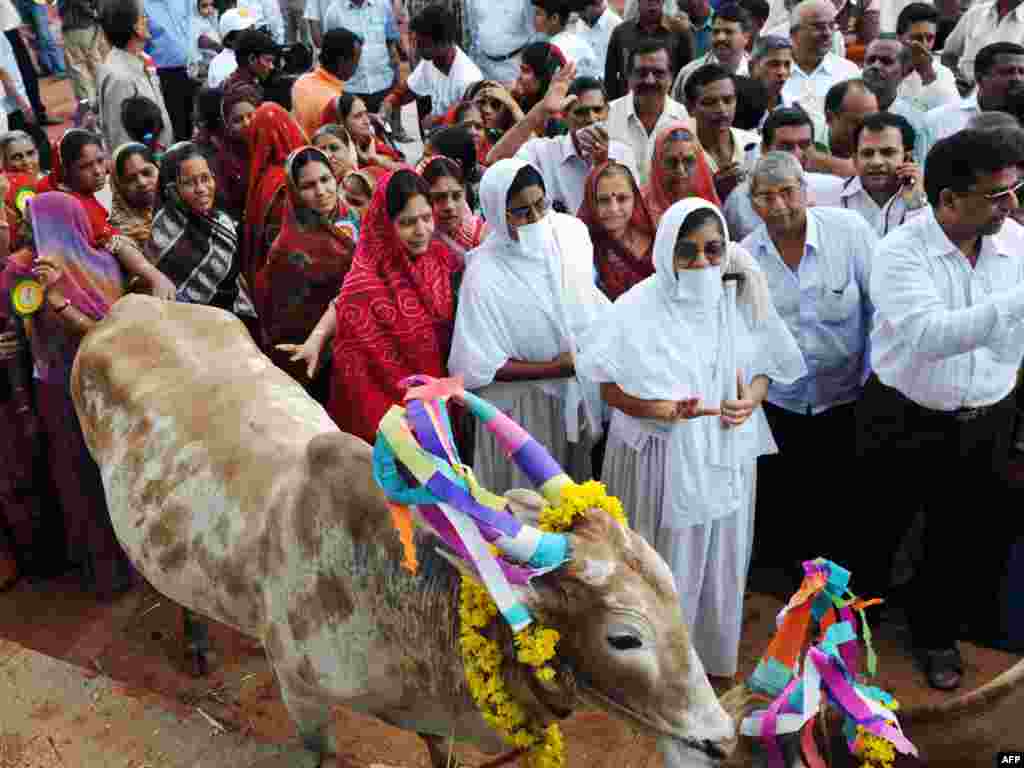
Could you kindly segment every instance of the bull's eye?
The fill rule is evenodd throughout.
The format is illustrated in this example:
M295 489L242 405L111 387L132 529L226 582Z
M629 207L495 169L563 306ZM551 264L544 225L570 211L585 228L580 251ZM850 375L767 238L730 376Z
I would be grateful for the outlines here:
M641 648L643 644L641 639L635 635L623 634L613 634L608 636L607 641L616 651L626 651Z

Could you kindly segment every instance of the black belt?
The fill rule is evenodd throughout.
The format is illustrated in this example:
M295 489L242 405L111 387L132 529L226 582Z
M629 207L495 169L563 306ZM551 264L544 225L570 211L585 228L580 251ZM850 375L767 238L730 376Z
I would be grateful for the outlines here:
M521 53L526 46L524 45L505 55L497 56L493 56L484 52L483 55L492 62L502 62L510 60Z

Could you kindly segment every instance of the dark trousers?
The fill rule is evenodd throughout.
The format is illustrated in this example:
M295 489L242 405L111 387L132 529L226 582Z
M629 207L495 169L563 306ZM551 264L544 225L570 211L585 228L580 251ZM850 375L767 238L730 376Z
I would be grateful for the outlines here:
M886 592L894 555L917 511L924 508L923 556L907 589L906 605L913 643L917 648L938 649L955 646L963 620L987 634L999 626L1001 588L1017 506L1011 503L1006 477L1015 401L1013 394L969 419L952 413L925 409L871 376L857 409L857 447L864 496L857 519L849 521L859 542L852 564L858 594L869 596Z
M4 32L13 50L18 68L24 82L27 98L37 116L41 120L46 118L46 108L41 100L37 74L30 55L17 29L13 29Z
M844 529L847 524L849 491L858 481L854 451L855 403L840 405L814 415L795 413L766 402L762 406L779 449L778 454L759 457L755 521L754 556L758 565L784 566L796 587L802 578L801 562L823 556L845 566L848 533Z
M158 68L158 75L164 102L171 120L175 141L187 141L192 139L192 115L195 95L198 88L197 84L189 78L185 67Z

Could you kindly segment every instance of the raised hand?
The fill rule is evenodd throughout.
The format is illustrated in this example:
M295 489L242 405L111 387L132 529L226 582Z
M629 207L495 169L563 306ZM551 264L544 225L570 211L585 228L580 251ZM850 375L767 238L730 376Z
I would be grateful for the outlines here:
M290 344L279 344L274 348L280 351L291 354L290 362L305 362L307 366L306 373L309 379L313 378L320 367L325 336L323 333L313 332L302 345Z
M575 76L576 68L574 62L570 61L561 67L552 78L542 103L545 111L549 114L564 112L576 101L577 97L568 95L569 88Z

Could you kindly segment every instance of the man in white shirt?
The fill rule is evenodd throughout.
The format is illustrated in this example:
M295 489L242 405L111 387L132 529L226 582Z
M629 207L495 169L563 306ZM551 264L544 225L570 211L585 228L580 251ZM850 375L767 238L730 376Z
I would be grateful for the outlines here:
M940 62L933 52L939 17L938 12L931 3L915 2L906 6L900 14L897 25L897 33L901 39L911 50L913 69L901 82L898 94L924 112L946 104L959 102L960 96L953 71Z
M733 74L747 76L749 72L749 57L747 53L751 35L752 26L750 14L737 4L731 3L720 7L712 23L712 43L711 50L683 67L677 76L672 89L672 97L678 101L685 101L684 86L689 76L699 68L707 64L717 64Z
M894 554L915 515L925 509L924 556L917 562L905 603L913 642L930 686L951 691L960 684L964 666L957 647L961 622L968 621L975 633L998 626L1000 586L1008 537L1000 523L1014 506L1005 493L1007 459L1015 411L1014 394L1024 347L1024 230L1009 218L1018 205L1024 150L1019 136L967 130L939 141L931 152L924 179L931 210L891 232L874 251L870 284L876 312L871 337L872 375L868 381L857 412L859 476L870 479L870 497L860 504L858 525L871 532L871 544L852 551L849 565L863 594L885 595ZM970 595L950 611L949 595Z
M605 120L608 113L606 96L601 80L588 77L571 79L572 67L568 66L554 76L544 99L532 108L523 120L513 126L491 150L487 158L488 165L513 156L529 162L542 176L547 194L555 210L575 215L583 203L586 180L594 164L595 148L597 157L605 155L631 169L636 175L636 164L632 149L620 141L608 141L601 128L595 124ZM554 138L539 137L531 138L537 130L541 129L552 114L565 113L570 124L570 132ZM603 146L595 146L595 141Z
M983 111L1006 110L1012 99L1020 103L1024 81L1024 46L1008 42L1000 42L985 46L979 51L974 63L974 72L977 78L977 88L973 94L959 102L935 109L926 114L926 129L930 145L964 128L972 116Z
M845 492L860 479L854 466L855 404L860 396L867 362L868 340L873 309L869 296L870 255L877 240L874 231L853 211L824 207L808 207L803 169L793 154L769 151L758 160L751 177L750 193L754 207L764 223L741 242L765 272L774 306L801 348L809 374L791 385L771 384L763 408L780 453L759 460L755 543L760 561L768 552L780 563L793 568L813 552L843 563L844 536L814 524L820 517L823 500L828 498L829 518L844 519L856 511Z
M410 25L416 51L421 61L403 84L383 100L381 116L390 121L393 110L418 98L430 98L429 114L421 115L421 125L424 132L443 121L451 107L460 101L469 86L484 79L481 71L453 40L456 29L454 16L441 5L429 5L417 14Z
M531 0L464 0L464 23L472 42L470 54L488 79L507 84L514 83L519 75L522 49L535 38Z
M776 151L790 153L804 168L813 144L814 126L810 116L798 107L780 107L770 112L762 128L762 152ZM731 240L738 242L757 229L763 222L751 204L749 177L730 193L723 206ZM834 183L835 176L804 171L804 178L808 193L808 205L817 204L819 190Z
M879 110L893 113L904 117L913 129L917 144L913 148L915 162L923 164L928 141L925 132L924 113L908 101L898 96L899 87L904 77L912 71L912 51L893 33L883 33L869 44L865 52L863 81L877 98Z
M855 135L856 149L853 162L858 174L845 180L834 176L817 191L816 204L844 208L858 212L875 231L880 238L927 209L927 202L923 188L923 177L920 166L913 161L912 152L915 139L914 129L902 116L887 112L877 112L866 117Z
M239 0L237 7L246 9L260 17L260 26L265 26L276 43L282 46L285 42L285 26L283 14L280 5L277 0Z
M577 76L596 77L603 73L603 68L599 69L596 55L588 43L576 34L574 26L570 25L569 21L574 5L570 0L532 0L534 16L534 28L540 38L557 47L561 52L567 61L571 61L575 64Z
M1007 42L1024 44L1024 8L1020 8L1021 0L1011 0L1005 3L990 1L971 6L960 18L956 26L946 39L942 57L942 62L955 71L959 69L960 74L969 82L975 82L978 76L975 61L982 48L997 42Z
M576 34L589 44L594 53L599 69L597 77L603 76L610 37L615 27L622 23L622 19L610 8L605 0L588 0L587 4L583 6L579 13L579 18L576 24Z
M737 102L735 77L720 65L710 64L696 70L687 81L685 91L687 109L695 121L696 131L720 198L725 199L737 184L743 181L751 166L754 151L760 143L760 136L755 132L733 128Z
M398 45L399 41L397 26L394 22L390 0L333 0L323 18L322 33L337 28L347 28L362 40L361 58L357 70L346 83L346 92L359 96L371 113L378 112L384 99L396 81L399 67ZM306 19L310 19L308 5Z
M254 26L258 18L253 12L245 8L234 8L228 10L220 17L219 29L224 48L211 60L207 75L207 86L212 87L219 87L237 68L237 61L234 49L239 33Z
M685 107L668 96L668 90L672 82L669 52L664 42L657 41L632 49L627 59L629 90L626 95L610 103L607 125L607 133L611 139L620 141L632 147L638 170L638 184L642 185L647 183L656 135L660 129L675 121L690 121Z
M791 36L793 44L793 65L790 77L782 91L782 97L787 103L798 102L806 110L824 114L825 98L829 90L835 83L860 76L860 69L850 61L840 58L830 51L832 34L835 29L835 6L827 0L804 0L793 9L791 19Z

